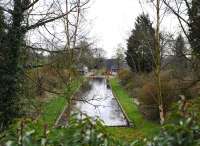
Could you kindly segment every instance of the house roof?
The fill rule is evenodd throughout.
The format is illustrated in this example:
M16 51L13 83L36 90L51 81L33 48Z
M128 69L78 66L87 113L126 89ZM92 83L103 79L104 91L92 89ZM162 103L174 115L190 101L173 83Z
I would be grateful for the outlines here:
M106 63L106 67L107 69L111 69L116 68L117 69L118 68L117 61L116 59L108 59L104 62Z

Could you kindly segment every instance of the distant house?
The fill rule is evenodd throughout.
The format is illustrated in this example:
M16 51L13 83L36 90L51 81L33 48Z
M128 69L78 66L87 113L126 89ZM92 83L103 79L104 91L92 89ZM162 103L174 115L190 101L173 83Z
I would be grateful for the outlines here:
M124 62L120 67L118 64L116 59L106 59L105 61L107 73L114 75L116 75L120 69L126 69L124 68L128 69L129 68L126 62Z
M106 67L106 71L108 74L112 74L113 75L117 74L118 70L119 72L119 67L117 63L116 59L108 59L106 60L105 61Z

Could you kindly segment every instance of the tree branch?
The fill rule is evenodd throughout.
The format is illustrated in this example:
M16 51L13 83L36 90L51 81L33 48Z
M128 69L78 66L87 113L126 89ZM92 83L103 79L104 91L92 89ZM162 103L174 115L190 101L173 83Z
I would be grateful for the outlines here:
M12 14L12 10L3 8L1 5L0 8L1 10L6 12L10 14Z
M23 11L27 10L32 7L38 2L40 1L38 0L36 0L34 1L26 7L22 9L25 10Z
M66 13L53 18L46 20L42 21L40 20L36 23L32 25L25 28L25 31L31 30L44 25L48 23L52 22L61 18L67 15L73 11L76 7L77 6L74 7L69 11Z
M179 13L175 11L173 7L171 7L169 3L166 2L166 0L163 0L164 3L174 14L175 15L184 22L188 25L189 25L189 22L186 20L181 16L180 15Z

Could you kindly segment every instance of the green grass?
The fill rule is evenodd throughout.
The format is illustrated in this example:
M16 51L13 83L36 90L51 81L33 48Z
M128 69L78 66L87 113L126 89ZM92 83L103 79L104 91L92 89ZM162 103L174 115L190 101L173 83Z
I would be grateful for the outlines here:
M58 96L46 103L44 105L42 108L43 109L40 119L39 117L39 122L40 120L42 124L49 124L47 125L52 126L63 109L66 104L66 100L64 96Z
M66 94L62 96L59 96L55 97L42 105L42 112L38 120L37 119L37 123L33 123L29 126L31 127L37 130L35 131L40 135L42 132L44 125L48 125L49 128L54 126L54 124L56 121L58 117L64 108L64 107L67 103L67 99L71 97L80 87L83 80L82 79L78 79L74 81L73 81L70 86L70 90L69 91L69 86L65 88L65 91L64 91Z
M11 136L11 135L16 137L18 136L18 132L17 132L21 127L21 122L25 120L25 129L22 130L26 131L30 131L34 130L35 133L33 134L37 137L41 137L40 138L44 136L44 127L48 126L48 130L58 130L51 127L55 126L54 125L61 112L63 111L64 107L67 103L67 99L69 99L75 92L79 90L84 81L85 80L81 77L82 78L78 78L71 83L71 84L67 86L63 89L65 94L62 96L60 96L50 97L42 101L36 101L41 111L41 113L39 117L34 117L37 119L33 121L31 120L33 119L26 118L26 117L18 119L16 119L13 123L9 128L9 129L5 131L2 135L6 134ZM52 138L56 138L57 135L53 135L55 134L51 135L48 136L51 136ZM62 129L57 129L60 130ZM1 133L0 135L1 137Z
M78 80L76 80L72 82L70 86L70 91L68 86L67 88L66 86L65 90L65 94L66 93L64 96L59 96L45 104L43 108L43 113L41 117L42 120L51 126L54 124L59 115L62 111L64 107L67 103L67 99L69 99L73 94L75 92L80 88L81 83L82 79Z
M112 87L114 93L117 97L122 106L125 111L131 122L133 122L134 126L133 128L123 127L109 127L108 130L112 134L117 138L124 140L130 141L136 139L146 137L150 137L157 133L158 132L160 128L159 124L149 121L145 120L144 118L139 111L137 105L136 106L133 102L133 100L121 86L116 78L110 80L110 83Z

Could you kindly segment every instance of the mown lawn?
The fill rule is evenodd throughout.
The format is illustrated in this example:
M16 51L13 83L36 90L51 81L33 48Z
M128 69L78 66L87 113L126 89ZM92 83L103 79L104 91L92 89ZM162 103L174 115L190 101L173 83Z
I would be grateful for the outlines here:
M108 130L113 135L117 138L124 140L131 141L135 139L139 139L144 137L145 136L150 137L152 136L159 131L160 127L159 124L149 121L145 120L139 111L136 104L133 103L133 99L132 99L118 82L119 81L115 78L109 80L112 87L114 93L117 97L122 106L130 120L134 125L135 126L131 128L125 127L109 127Z

